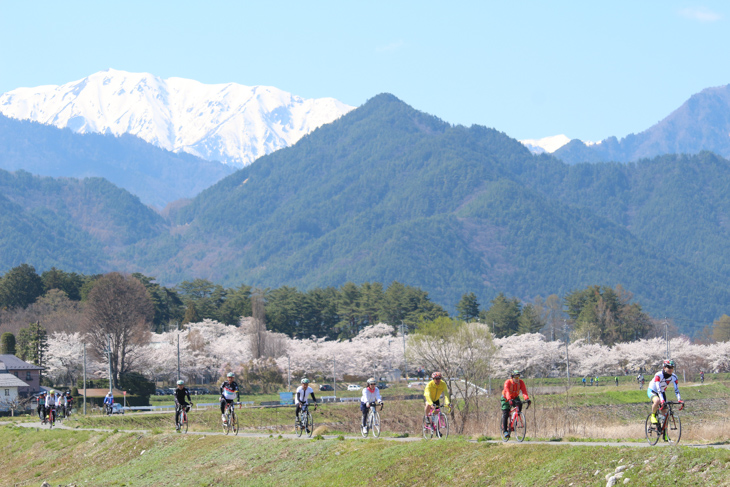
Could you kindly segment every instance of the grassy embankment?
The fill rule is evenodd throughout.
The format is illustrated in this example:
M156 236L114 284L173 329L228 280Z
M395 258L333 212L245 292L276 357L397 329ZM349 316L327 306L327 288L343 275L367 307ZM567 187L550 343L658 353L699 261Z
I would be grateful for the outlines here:
M543 395L533 394L533 407L527 411L528 438L581 440L608 439L627 441L644 441L644 421L649 410L646 393L627 385L618 387L572 387L568 393ZM680 414L683 421L682 441L697 443L725 441L730 433L728 402L730 398L730 387L720 381L701 385L686 384L682 390L687 406ZM68 422L68 426L128 429L169 430L172 425L172 412L153 414L127 414L123 416L106 417L98 415L83 417L78 415ZM386 406L382 414L383 436L420 436L422 401L386 401ZM244 408L237 410L242 432L293 432L293 408ZM314 415L315 424L326 429L317 431L323 434L357 434L360 414L357 404L322 404ZM466 438L497 437L500 413L498 398L482 398L478 408L470 413L461 432ZM220 431L220 417L217 408L194 410L190 412L190 430L201 432ZM459 417L452 426L461 426ZM452 427L452 434L458 433L457 429Z
M634 486L660 485L669 482L675 485L730 485L730 451L681 447L649 448L473 443L458 439L441 441L391 442L380 440L299 440L163 434L106 433L86 431L37 430L6 426L0 428L0 485L40 485L44 480L53 485L109 486L179 485L183 486L244 485L271 486L286 485L439 485L456 482L461 485L547 486L552 485L606 485L606 474L613 474L618 466L630 466L623 475Z

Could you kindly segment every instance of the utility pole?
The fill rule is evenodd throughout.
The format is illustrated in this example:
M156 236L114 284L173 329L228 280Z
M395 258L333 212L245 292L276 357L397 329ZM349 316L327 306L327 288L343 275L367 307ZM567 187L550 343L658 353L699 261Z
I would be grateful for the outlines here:
M406 385L408 382L408 368L406 354L406 347L405 330L405 326L403 321L401 321L402 333L403 337L403 341L404 359L405 369L404 373L406 381Z
M109 392L113 394L113 380L111 360L112 351L111 348L111 335L107 335L107 348L103 352L107 355L108 361L109 387Z
M664 321L665 327L665 332L666 352L666 358L668 361L671 357L670 352L670 347L668 339L668 322L666 318L666 316Z
M291 356L287 355L288 365L288 384L287 391L290 391L291 385L290 386L291 372L290 361L290 357Z
M180 335L178 331L177 338L177 381L181 380L180 379L180 339L179 341Z
M333 356L333 383L334 395L336 401L336 360Z
M83 395L83 414L86 415L86 405L87 393L86 388L87 390L86 377L86 344L84 341L83 348L83 390L84 388Z
M569 360L569 351L568 349L569 339L567 331L567 322L568 321L564 320L564 326L566 353L566 372L568 383L568 388L570 385Z

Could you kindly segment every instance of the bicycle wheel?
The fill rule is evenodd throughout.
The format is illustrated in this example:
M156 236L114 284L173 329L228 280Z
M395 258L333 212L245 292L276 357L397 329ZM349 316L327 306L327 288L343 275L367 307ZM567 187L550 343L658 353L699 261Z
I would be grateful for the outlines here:
M369 410L368 414L365 421L365 426L366 424L367 430L363 432L361 427L361 433L364 438L367 438L372 426L372 410Z
M520 412L515 418L514 425L514 429L516 436L517 441L520 442L524 441L526 434L526 423L524 413Z
M228 435L230 431L230 425L231 421L230 412L229 410L226 410L225 417L226 417L226 421L222 424L223 430L226 435Z
M232 411L231 418L232 423L231 426L235 435L237 435L239 431L239 426L238 422L237 417L234 411Z
M443 412L439 412L437 419L436 432L437 437L444 439L448 438L449 432L449 427L448 418Z
M659 429L657 424L651 422L651 412L647 417L645 426L646 438L650 445L655 445L658 441L660 436Z
M301 437L304 427L302 423L303 415L301 412L295 422L295 432L297 436L297 437Z
M307 437L311 438L313 434L314 426L313 419L311 413L307 411L305 419L305 430L307 434Z
M424 439L431 439L433 436L433 430L429 422L428 416L424 416L423 421L423 435Z
M373 411L373 416L372 414L370 429L372 430L373 434L376 438L380 436L380 417L378 412L377 411Z
M188 429L188 422L187 415L184 410L183 412L182 410L181 416L181 420L180 431L183 433L187 433Z
M666 438L671 442L678 444L681 438L682 429L681 426L681 417L676 416L672 413L669 417L666 422L665 429Z

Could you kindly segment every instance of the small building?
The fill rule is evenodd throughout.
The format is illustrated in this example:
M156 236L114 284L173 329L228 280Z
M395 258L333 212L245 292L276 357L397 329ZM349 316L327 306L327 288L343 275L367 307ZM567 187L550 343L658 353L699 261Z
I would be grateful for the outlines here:
M13 375L25 383L23 387L18 387L18 394L22 397L27 397L33 394L40 392L40 374L45 368L23 361L14 355L4 354L0 356L0 363L4 365L6 372ZM0 369L2 369L3 365L0 365Z
M0 362L0 412L6 412L12 409L19 409L19 401L20 397L19 392L19 388L27 388L28 384L17 377L13 374L8 373L3 364Z

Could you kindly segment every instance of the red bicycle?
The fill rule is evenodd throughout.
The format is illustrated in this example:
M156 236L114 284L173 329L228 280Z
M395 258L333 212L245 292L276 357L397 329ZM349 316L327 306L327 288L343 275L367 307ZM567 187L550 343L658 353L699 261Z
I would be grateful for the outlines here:
M681 424L681 419L675 415L671 405L680 405L680 412L684 407L684 403L672 402L667 401L664 408L657 411L657 423L651 423L651 412L646 420L646 438L650 445L655 445L661 436L664 441L677 444L680 440L682 431Z
M526 421L524 413L531 405L531 401L526 401L528 402L519 404L526 404L526 406L522 412L518 406L512 406L510 409L508 426L510 433L515 431L517 441L520 442L524 441L526 434ZM501 417L500 418L500 428L502 440L505 442L509 441L510 437L505 434Z

